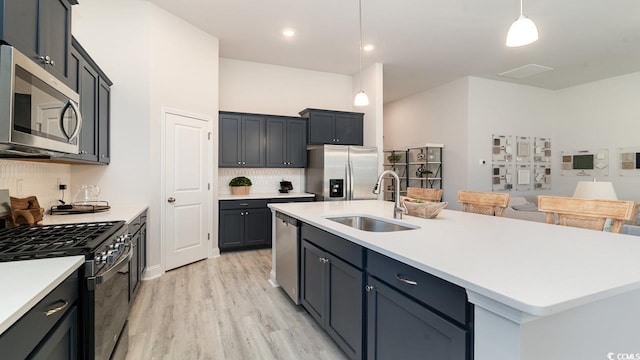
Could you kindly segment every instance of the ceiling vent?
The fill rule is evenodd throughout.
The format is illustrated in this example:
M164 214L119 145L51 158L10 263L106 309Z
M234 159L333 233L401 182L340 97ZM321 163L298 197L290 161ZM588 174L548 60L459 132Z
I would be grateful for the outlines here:
M549 71L554 70L553 68L535 64L529 64L498 74L498 76L506 77L514 79L521 79L529 77L538 74Z

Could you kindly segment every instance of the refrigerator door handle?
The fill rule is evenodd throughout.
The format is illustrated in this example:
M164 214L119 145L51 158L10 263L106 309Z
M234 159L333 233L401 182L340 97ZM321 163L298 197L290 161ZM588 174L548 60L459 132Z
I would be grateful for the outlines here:
M352 161L349 160L348 162L349 166L349 180L350 178L349 185L349 200L353 200L354 198L354 180L353 169L353 165Z
M345 196L345 200L351 200L351 182L350 162L346 160L345 165L345 181L344 188Z

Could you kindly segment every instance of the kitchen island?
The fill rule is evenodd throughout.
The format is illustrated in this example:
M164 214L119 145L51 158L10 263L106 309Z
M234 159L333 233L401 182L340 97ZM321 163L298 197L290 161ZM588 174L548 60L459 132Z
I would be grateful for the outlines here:
M393 222L393 203L372 200L289 204L270 204L269 208L296 218L305 223L464 288L468 299L474 308L474 322L473 351L475 360L552 359L606 359L609 354L640 354L640 242L637 237L445 210L435 219L424 219L408 216L396 221L420 227L412 230L380 233L361 231L326 218L341 215L369 215ZM271 281L276 281L273 269Z

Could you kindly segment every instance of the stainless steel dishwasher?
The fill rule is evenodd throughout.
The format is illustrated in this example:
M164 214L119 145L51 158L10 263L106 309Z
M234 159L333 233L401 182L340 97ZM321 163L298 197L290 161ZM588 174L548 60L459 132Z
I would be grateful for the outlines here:
M299 221L296 219L282 213L276 211L276 243L275 247L276 251L276 280L293 301L296 305L300 304L299 289Z

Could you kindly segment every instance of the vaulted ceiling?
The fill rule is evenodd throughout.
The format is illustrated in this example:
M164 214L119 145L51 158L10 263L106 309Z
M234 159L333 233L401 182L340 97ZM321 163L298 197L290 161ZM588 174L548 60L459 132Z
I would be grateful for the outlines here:
M521 48L509 48L504 45L507 30L519 14L519 0L362 0L364 42L374 44L375 49L363 56L363 68L378 61L384 65L384 102L393 101L468 75L514 82L551 89L558 89L623 74L640 71L640 0L524 0L524 14L532 19L538 27L540 38L536 43ZM220 39L220 57L351 75L358 70L358 0L149 0ZM505 79L496 74L528 64L537 64L550 67L555 70L518 80ZM297 34L289 40L280 34L287 27L295 29Z

